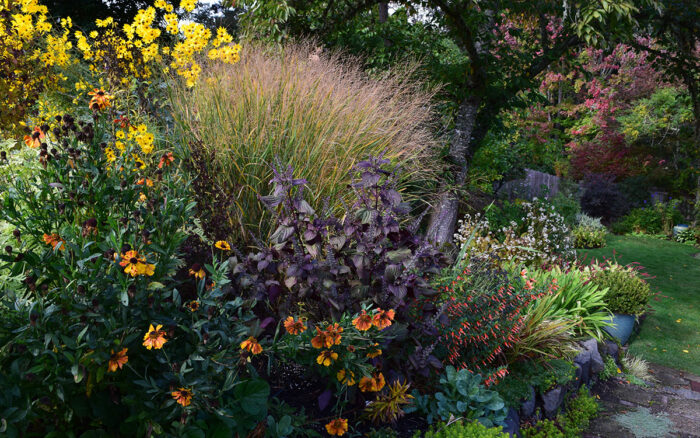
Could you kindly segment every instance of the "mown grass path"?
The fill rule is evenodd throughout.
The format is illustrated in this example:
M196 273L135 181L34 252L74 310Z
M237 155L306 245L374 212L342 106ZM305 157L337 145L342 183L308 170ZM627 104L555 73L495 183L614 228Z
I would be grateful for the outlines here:
M590 250L580 250L579 255L589 260L593 258L616 257L619 263L625 264L635 262L640 263L653 278L649 279L652 288L657 294L651 301L652 310L642 324L640 334L632 339L629 350L633 355L638 355L649 361L700 375L700 259L693 257L700 249L691 246L663 240L634 236L618 236L608 235L606 248Z

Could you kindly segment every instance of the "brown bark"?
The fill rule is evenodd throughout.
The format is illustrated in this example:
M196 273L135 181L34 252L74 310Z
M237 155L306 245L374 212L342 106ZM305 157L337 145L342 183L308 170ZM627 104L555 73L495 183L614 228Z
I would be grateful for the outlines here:
M427 238L437 244L444 244L451 241L454 233L457 220L459 201L458 189L463 186L466 181L468 169L468 159L475 129L481 99L477 97L472 97L462 101L455 119L455 127L449 150L449 157L453 161L455 178L453 182L453 187L443 191L435 210L431 218L427 232Z

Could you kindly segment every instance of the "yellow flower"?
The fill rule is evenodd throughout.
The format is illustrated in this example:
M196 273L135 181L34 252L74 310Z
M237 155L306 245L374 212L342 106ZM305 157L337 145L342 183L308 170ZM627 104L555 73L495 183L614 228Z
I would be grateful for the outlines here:
M188 12L191 12L195 7L198 1L196 0L181 0L180 4L180 8Z
M225 251L230 251L231 249L231 247L227 241L220 240L215 243L215 247L220 250Z
M342 384L344 384L348 386L352 386L356 383L354 379L354 373L351 371L343 369L342 369L338 371L336 376L338 381Z
M202 279L206 277L206 274L204 270L199 263L196 263L192 265L192 266L189 270L189 276L193 276L197 279Z
M161 329L163 325L158 325L154 328L152 324L151 324L143 339L144 339L143 344L148 350L155 349L161 349L167 341L165 337L165 332Z
M332 362L338 359L338 355L337 353L330 350L324 350L317 358L317 363L324 366L330 366Z
M374 358L382 354L382 350L377 346L380 344L376 343L375 342L374 347L370 352L368 352L366 356L369 358Z

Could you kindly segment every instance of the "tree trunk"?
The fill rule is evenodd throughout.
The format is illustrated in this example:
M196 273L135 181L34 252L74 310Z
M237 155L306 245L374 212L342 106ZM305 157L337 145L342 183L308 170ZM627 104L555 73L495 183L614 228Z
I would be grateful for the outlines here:
M453 172L455 176L450 187L444 185L439 201L432 214L427 233L427 238L439 246L451 241L455 232L459 205L459 189L463 187L466 180L468 169L468 161L472 144L474 131L477 120L478 111L481 101L480 97L471 97L461 102L455 121L455 127L448 155L453 162Z
M388 19L388 2L380 2L378 5L378 17L379 23L386 23ZM385 37L383 38L385 47L390 47L393 43L387 38Z

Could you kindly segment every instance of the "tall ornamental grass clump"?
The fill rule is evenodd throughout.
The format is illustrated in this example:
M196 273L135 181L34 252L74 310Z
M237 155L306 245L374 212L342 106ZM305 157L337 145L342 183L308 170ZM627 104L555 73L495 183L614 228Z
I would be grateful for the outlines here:
M318 54L310 44L299 43L271 50L262 45L246 45L236 69L211 64L204 66L198 85L192 88L177 84L173 85L171 96L173 112L185 145L189 144L192 161L202 179L207 179L199 193L203 217L219 215L222 208L227 210L218 232L240 240L249 238L248 229L263 236L270 231L270 216L257 196L266 194L272 177L272 164L291 165L295 170L295 177L309 181L308 201L315 208L322 207L326 199L330 199L332 209L338 209L351 192L346 188L351 179L347 170L369 155L381 155L404 168L400 189L427 179L432 175L431 151L435 150L436 142L429 129L432 92L423 89L404 74L392 74L377 80L368 78L358 65L337 55Z

